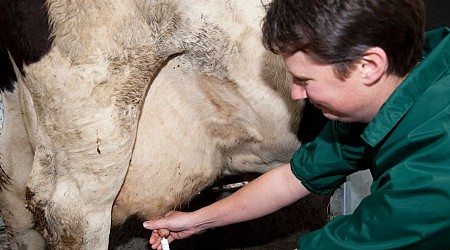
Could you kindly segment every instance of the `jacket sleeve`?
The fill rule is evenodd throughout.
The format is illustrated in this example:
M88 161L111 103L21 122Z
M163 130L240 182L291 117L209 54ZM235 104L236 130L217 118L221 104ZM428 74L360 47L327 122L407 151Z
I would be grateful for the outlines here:
M335 250L346 249L370 250L381 249L419 249L450 249L450 147L449 118L450 110L448 107L432 117L433 118L414 129L405 137L407 141L406 146L397 149L392 152L393 159L402 158L403 155L409 155L377 177L372 187L372 194L363 199L361 203L352 215L346 215L337 217L321 229L304 236L299 240L298 245L299 250L314 249L331 249Z
M351 124L342 123L334 121L330 121L315 140L302 146L294 155L291 160L291 168L294 174L309 191L320 194L331 194L345 182L347 176L353 173L364 169L369 166L363 162L365 144L360 136L366 125L357 123Z

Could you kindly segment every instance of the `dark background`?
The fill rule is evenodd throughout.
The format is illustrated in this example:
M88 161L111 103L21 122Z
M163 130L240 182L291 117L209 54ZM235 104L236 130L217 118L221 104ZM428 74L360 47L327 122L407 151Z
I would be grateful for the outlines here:
M443 26L449 26L450 28L450 1L448 0L425 0L426 9L427 21L426 29L428 30L436 28Z

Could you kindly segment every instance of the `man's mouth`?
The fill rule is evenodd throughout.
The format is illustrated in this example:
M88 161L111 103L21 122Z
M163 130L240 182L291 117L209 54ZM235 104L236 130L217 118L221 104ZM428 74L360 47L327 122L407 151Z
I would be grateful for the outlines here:
M321 106L318 104L310 100L310 103L314 105L317 109L321 109Z

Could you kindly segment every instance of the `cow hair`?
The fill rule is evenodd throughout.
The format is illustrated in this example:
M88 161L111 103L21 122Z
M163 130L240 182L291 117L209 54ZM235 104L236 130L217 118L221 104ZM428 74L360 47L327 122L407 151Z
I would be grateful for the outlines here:
M10 183L10 179L9 177L5 172L1 164L0 167L0 191L1 191L6 188L8 188L6 187L12 183Z

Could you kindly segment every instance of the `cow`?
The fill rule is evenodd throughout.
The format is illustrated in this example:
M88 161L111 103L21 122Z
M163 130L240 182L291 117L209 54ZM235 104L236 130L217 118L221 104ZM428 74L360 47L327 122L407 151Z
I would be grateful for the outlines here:
M15 249L107 249L111 225L121 224L132 215L144 219L155 218L190 201L197 194L223 176L250 173L261 173L287 162L301 143L297 136L304 103L290 99L290 77L280 57L265 50L261 42L261 21L265 12L264 3L259 0L84 0L20 0L14 1L0 0L0 13L3 56L14 75L0 80L4 105L4 124L0 140L0 210Z

